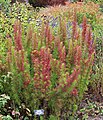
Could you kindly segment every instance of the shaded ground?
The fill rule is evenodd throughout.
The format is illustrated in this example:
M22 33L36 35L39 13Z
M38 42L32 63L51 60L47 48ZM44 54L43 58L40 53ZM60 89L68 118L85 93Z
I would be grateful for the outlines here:
M78 113L77 111L78 117L79 119L77 120L103 120L103 96L99 97L99 98L95 95L92 93L87 93L85 96L84 100L81 102L79 109Z

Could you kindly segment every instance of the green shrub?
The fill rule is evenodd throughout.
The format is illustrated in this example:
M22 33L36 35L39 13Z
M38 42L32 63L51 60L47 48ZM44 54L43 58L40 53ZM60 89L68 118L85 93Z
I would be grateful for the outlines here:
M25 31L23 34L26 34L27 28L27 26L31 24L31 25L35 26L36 22L35 22L37 11L36 13L36 9L34 12L34 9L28 4L29 5L25 5L21 3L19 5L19 3L17 4L13 4L7 14L5 14L5 9L1 11L0 12L0 39L1 37L0 42L0 49L1 47L0 51L1 55L0 54L0 59L1 61L1 57L2 55L2 62L5 63L5 60L3 58L4 57L7 50L7 40L8 42L7 38L10 36L12 39L13 37L13 29L14 23L16 19L19 19L22 25L22 30ZM32 17L31 15L32 13Z
M4 14L8 15L8 13L10 10L10 4L11 0L0 0L0 9L1 9L6 13Z

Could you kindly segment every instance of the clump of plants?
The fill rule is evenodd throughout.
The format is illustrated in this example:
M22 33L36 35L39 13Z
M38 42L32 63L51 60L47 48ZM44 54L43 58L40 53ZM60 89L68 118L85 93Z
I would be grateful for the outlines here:
M99 4L96 4L92 2L83 3L78 3L80 2L76 3L72 3L74 4L70 3L66 5L68 6L63 7L55 6L57 7L46 8L46 12L45 10L41 10L39 14L42 16L43 14L46 15L50 16L45 18L48 20L50 19L52 15L55 16L62 16L62 18L67 20L68 17L68 15L71 22L73 19L74 11L77 11L77 20L80 27L82 27L82 20L84 15L86 15L87 19L88 19L88 23L90 23L92 28L92 35L95 40L96 45L95 47L96 51L95 60L93 68L93 72L94 71L91 78L91 87L89 88L93 88L93 91L96 96L97 94L97 98L100 99L102 99L103 93L102 80L103 82L102 75L103 77L102 72L103 71L102 68L103 68L102 65L102 55L103 49L102 51L103 43L102 45L103 34L102 36L103 28L103 15L100 11L99 6L100 8ZM51 21L57 22L57 17L54 17L56 18ZM54 26L57 24L53 24Z
M79 103L88 87L89 82L91 83L89 88L92 88L95 95L97 95L98 100L102 100L103 94L103 90L102 67L103 69L102 61L102 57L103 49L102 51L103 43L102 45L103 34L102 36L103 28L103 18L102 14L99 10L99 5L90 2L86 4L82 3L67 4L66 6L58 6L54 7L46 8L38 13L34 10L31 6L17 3L11 6L7 6L7 10L3 5L2 13L0 10L0 49L0 87L0 91L2 94L5 93L10 96L13 101L14 99L17 109L22 103L29 107L31 111L39 109L44 109L45 113L44 118L50 117L50 119L66 118L73 119L72 117L77 109ZM94 57L94 52L89 54L89 45L93 44L92 48L94 49L94 39L96 44L95 47L95 60ZM87 22L91 24L92 31L90 27L86 22L86 18L82 21L84 14L87 18ZM74 20L74 11L77 11L77 20ZM75 61L80 61L78 66ZM14 22L17 18L20 22ZM68 84L68 80L73 81ZM88 41L89 37L93 40ZM93 60L94 58L94 64L92 68ZM10 78L7 77L10 72ZM81 57L80 60L77 56ZM69 21L67 20L69 16ZM13 31L15 27L15 32Z
M94 42L92 36L92 31L91 27L87 24L87 20L85 16L83 17L82 30L78 25L76 19L76 14L74 14L74 19L72 23L72 29L71 38L68 39L67 35L69 30L66 26L66 21L61 18L59 20L59 25L57 29L57 34L54 34L54 31L50 27L48 22L42 24L41 28L39 28L37 32L33 27L29 26L27 34L23 34L21 23L17 20L14 25L14 34L12 39L9 35L7 39L7 45L6 54L4 57L0 57L2 65L6 66L6 73L10 72L12 76L8 81L9 83L7 88L4 83L4 91L10 96L13 101L14 99L16 106L20 106L23 102L31 111L39 109L44 109L44 119L50 118L50 115L56 116L63 119L67 118L72 119L78 107L79 100L81 101L89 83L90 75L92 71L92 67L93 63L95 50L94 47ZM1 70L0 72L1 76L3 74ZM3 63L2 58L5 62Z
M79 25L82 21L82 19L85 14L86 16L89 20L88 22L92 21L94 20L95 22L96 17L97 19L96 15L99 14L99 5L92 2L89 2L85 4L84 2L79 2L75 3L71 3L67 4L66 2L66 6L57 6L45 8L43 11L42 8L39 14L43 15L42 14L50 16L49 15L53 16L51 15L55 16L59 15L67 17L69 16L69 19L72 20L73 20L73 15L74 9L77 13L78 19L77 18Z

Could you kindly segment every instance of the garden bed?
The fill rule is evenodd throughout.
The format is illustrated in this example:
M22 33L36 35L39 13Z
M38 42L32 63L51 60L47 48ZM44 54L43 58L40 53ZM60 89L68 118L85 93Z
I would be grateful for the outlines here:
M8 4L4 4L0 12L0 49L0 54L0 95L1 93L0 102L0 111L1 113L0 117L4 117L4 120L9 119L18 119L22 120L27 119L31 120L35 119L50 120L83 120L99 120L103 120L103 81L102 74L103 66L102 62L103 54L103 15L99 8L99 5L92 2L87 3L83 2L83 3L78 2L78 3L68 3L64 6L58 6L43 8L35 8L35 9L28 4L19 3L15 3L12 5ZM42 114L40 118L34 114L36 110L40 110L41 114Z

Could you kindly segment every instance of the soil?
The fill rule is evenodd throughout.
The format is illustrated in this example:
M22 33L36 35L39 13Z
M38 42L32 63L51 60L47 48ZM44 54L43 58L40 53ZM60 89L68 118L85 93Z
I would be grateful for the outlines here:
M85 97L81 103L79 107L79 109L77 113L78 115L79 120L103 120L103 96L99 96L99 99L98 96L92 93L87 93L85 96Z

